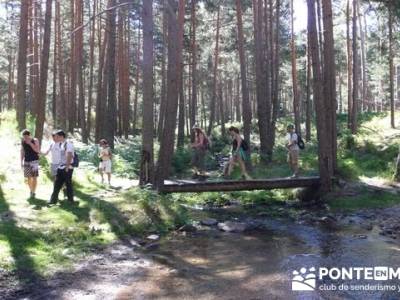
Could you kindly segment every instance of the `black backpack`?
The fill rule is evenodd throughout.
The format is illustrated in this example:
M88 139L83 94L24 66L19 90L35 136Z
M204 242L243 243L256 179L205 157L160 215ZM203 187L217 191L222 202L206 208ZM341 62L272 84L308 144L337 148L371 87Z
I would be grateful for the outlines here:
M297 144L300 149L303 150L305 149L305 143L302 138L301 135L296 133L298 138L297 139Z
M72 167L77 168L75 167L79 167L79 157L77 153L75 152L77 151L74 151L73 156ZM65 142L64 145L64 150L66 151L67 146L67 142Z
M244 151L248 151L249 150L249 146L248 142L244 139L243 140L242 138L241 147Z

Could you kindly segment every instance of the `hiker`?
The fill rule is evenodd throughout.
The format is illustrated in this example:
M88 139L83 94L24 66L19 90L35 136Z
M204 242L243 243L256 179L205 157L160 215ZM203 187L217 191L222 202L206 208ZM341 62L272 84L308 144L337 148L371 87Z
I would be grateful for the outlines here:
M47 151L41 153L46 156L50 153L51 157L50 171L52 178L52 179L54 183L57 174L57 170L60 164L61 159L60 146L59 142L56 141L56 135L53 131L52 136L53 142L52 142L47 150Z
M26 181L30 190L30 198L35 198L35 196L37 185L37 178L39 175L39 159L40 147L39 140L31 137L30 130L24 129L21 134L22 134L21 147L21 166L23 170Z
M66 188L68 202L74 203L73 188L72 184L73 166L74 152L74 148L73 144L65 139L66 136L64 131L59 130L55 132L54 140L59 144L60 152L60 162L57 169L56 178L54 182L54 186L52 196L51 194L50 204L54 204L57 203L59 193L63 185L65 184Z
M204 162L207 149L209 145L209 142L207 137L200 127L199 128L196 124L193 128L194 134L194 141L191 145L191 146L193 150L192 163L194 171L194 173L193 178L197 178L199 176L205 176L205 169Z
M99 144L101 148L99 153L100 163L99 167L99 171L101 175L101 182L103 185L104 181L104 173L108 174L107 175L108 180L108 184L111 185L111 181L112 163L111 159L112 157L112 153L110 147L106 139L101 139L99 143Z
M232 154L227 165L224 170L224 176L226 177L230 176L232 172L235 165L238 164L241 170L242 176L245 179L251 179L250 175L248 174L246 169L245 162L248 158L246 152L249 146L245 140L241 136L238 128L231 126L228 131L232 138Z
M287 126L287 134L286 138L287 142L286 147L288 149L288 153L287 160L290 167L293 173L292 177L297 177L299 172L298 159L299 161L299 153L298 136L296 132L295 133L295 128L293 124L291 124Z

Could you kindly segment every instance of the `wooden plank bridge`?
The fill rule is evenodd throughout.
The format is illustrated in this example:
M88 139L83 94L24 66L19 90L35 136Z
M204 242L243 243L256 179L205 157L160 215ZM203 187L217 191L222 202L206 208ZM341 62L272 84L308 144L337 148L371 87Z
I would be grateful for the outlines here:
M159 188L160 192L168 193L187 192L200 192L223 191L233 191L256 190L285 189L283 188L313 187L318 187L320 184L320 177L316 176L310 177L282 178L261 179L245 180L234 180L212 181L179 180L166 180L163 186Z

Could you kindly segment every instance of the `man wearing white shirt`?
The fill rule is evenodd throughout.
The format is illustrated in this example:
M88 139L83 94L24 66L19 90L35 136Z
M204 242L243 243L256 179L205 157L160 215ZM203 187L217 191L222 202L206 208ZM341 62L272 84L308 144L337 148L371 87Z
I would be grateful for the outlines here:
M50 200L50 204L54 204L57 203L59 193L63 185L65 184L66 188L68 202L73 203L74 201L72 181L73 169L73 165L74 149L73 144L65 139L65 135L64 131L60 130L55 133L54 138L58 145L60 152L60 158L55 181L52 195Z

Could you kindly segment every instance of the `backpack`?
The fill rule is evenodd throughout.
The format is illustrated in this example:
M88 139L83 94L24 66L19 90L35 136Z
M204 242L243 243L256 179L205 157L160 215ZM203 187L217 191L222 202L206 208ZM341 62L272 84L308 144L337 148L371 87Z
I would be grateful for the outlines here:
M249 146L248 142L244 139L243 140L242 138L241 147L244 151L248 151L249 150Z
M299 148L299 149L304 150L305 148L305 143L302 138L300 134L297 134L297 144Z
M73 159L71 165L71 166L75 168L78 167L79 167L79 157L77 153L76 152L75 150L73 153ZM67 142L65 142L64 145L64 150L66 151L67 146Z

